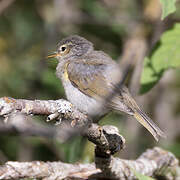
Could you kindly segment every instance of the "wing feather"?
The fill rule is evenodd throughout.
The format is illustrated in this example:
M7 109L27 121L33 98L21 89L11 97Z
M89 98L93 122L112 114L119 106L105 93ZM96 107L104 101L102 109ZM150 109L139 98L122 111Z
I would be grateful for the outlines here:
M109 90L108 85L106 79L103 75L103 73L105 70L107 66L106 64L94 64L94 62L85 63L82 61L78 61L80 62L72 62L68 64L67 69L68 76L70 81L71 81L72 85L79 89L80 91L90 97L95 97L93 98L101 97L105 97L109 94Z

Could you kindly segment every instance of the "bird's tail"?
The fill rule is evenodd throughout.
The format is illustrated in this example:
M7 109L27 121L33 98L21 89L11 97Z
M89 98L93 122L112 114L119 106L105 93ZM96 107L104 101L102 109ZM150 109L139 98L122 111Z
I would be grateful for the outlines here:
M159 139L159 137L166 137L164 133L150 118L142 111L138 108L139 109L134 110L134 114L133 115L137 121L141 123L153 136L156 140L157 142Z
M141 110L135 101L132 97L128 90L124 85L121 89L120 94L120 96L115 96L111 105L113 108L113 109L124 112L130 115L134 116L134 118L144 126L153 136L156 140L157 142L159 139L159 137L166 137L162 130Z
M159 139L159 137L166 137L162 130L141 110L134 99L133 98L126 87L124 86L122 86L120 90L120 95L118 96L116 95L110 102L110 107L115 110L127 113L128 114L134 116L135 119L139 122L153 135L157 142Z

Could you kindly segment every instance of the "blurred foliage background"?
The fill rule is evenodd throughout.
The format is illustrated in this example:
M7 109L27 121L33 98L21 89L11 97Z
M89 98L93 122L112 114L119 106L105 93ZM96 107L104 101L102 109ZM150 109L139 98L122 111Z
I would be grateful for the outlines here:
M93 42L96 49L105 51L115 60L121 60L124 44L127 40L134 32L137 26L142 28L140 32L137 36L142 36L148 44L147 55L151 50L159 39L164 31L172 27L175 23L180 21L180 3L176 2L177 11L163 21L160 20L161 12L161 6L158 0L80 0L33 0L29 1L25 0L0 0L0 97L7 96L16 98L35 99L54 99L65 98L63 87L55 75L55 70L57 63L56 59L48 60L45 57L56 49L56 44L64 37L73 34L77 34L83 36ZM157 144L149 133L133 119L113 113L105 117L100 123L103 124L111 124L117 126L122 134L126 139L126 147L124 151L116 155L122 158L134 159L146 149L158 145L173 152L176 156L180 158L180 83L180 70L168 70L154 88L145 94L139 95L138 91L134 93L138 102L150 116L165 132L168 138L161 141ZM92 162L94 154L94 147L86 138L80 137L75 137L65 143L61 143L57 140L47 139L40 137L23 137L21 134L17 135L5 133L0 133L0 163L2 164L8 160L27 161L38 160L49 161L60 160L66 162ZM34 121L37 121L45 126L49 126L45 121L46 117L33 117ZM134 89L132 85L128 85L133 93ZM138 80L137 86L140 86ZM129 79L133 77L133 73Z

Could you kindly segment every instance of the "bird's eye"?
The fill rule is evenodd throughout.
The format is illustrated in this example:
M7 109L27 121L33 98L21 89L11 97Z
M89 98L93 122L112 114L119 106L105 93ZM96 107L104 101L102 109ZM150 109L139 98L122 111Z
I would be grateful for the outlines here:
M59 53L62 55L66 55L70 50L69 46L67 45L62 45L59 49Z
M61 49L62 53L63 52L66 50L66 46L62 46Z

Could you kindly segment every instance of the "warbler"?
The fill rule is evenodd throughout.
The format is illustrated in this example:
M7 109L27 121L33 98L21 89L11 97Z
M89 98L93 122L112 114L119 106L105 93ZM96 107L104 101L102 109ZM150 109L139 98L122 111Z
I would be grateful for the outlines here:
M92 119L96 120L113 110L127 114L134 117L138 121L152 134L158 142L159 136L165 137L164 133L160 129L140 108L129 92L127 87L124 84L117 89L116 87L122 74L118 64L109 56L102 51L98 51L94 50L93 44L89 41L82 37L75 35L73 35L68 37L61 40L58 45L57 51L47 57L50 58L55 57L59 61L56 69L56 73L57 77L61 79L68 100L74 105L82 112L86 113Z

